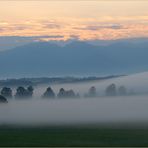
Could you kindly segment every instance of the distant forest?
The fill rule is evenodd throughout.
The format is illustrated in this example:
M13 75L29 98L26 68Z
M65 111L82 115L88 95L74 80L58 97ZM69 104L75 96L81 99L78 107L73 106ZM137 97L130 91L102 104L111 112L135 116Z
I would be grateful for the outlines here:
M12 79L0 80L0 87L9 86L13 87L14 86L30 86L28 85L36 86L42 84L54 84L69 83L87 82L91 81L102 80L110 79L122 76L120 75L116 75L114 76L98 77L85 77L81 78L71 77L59 77L49 78L45 77L37 78L28 78Z

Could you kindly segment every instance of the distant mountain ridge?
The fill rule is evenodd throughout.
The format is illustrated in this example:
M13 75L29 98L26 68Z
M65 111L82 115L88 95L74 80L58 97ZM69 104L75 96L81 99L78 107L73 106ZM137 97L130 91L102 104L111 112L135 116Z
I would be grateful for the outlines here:
M52 36L0 36L0 51L6 50L10 50L10 49L21 46L32 43L39 41L43 38L49 38ZM145 43L148 42L148 38L146 37L141 37L137 38L125 38L113 40L101 40L97 39L93 40L88 40L82 41L93 45L101 46L105 46L110 45L116 43L120 43L124 44L131 43L137 44L141 43ZM57 40L49 40L48 43L51 43L56 44L60 46L64 46L73 42L79 41L79 39L74 37L75 38L71 38L65 41L59 40L61 41Z
M148 51L148 42L130 43L129 42L125 43L119 42L111 44L107 46L97 46L84 42L76 41L68 44L64 46L59 46L55 44L47 42L41 42L31 43L23 46L17 47L13 49L0 52L0 66L1 68L0 73L0 77L10 77L8 78L17 77L22 77L59 76L70 76L81 75L86 76L99 75L126 74L138 72L147 71L148 69L148 57L147 59Z
M116 75L118 76L114 76L98 77L82 77L84 78L80 77L79 78L73 77L54 77L48 78L48 77L32 78L28 78L12 79L0 80L0 87L5 87L5 86L9 87L28 86L33 85L31 86L48 85L58 84L75 83L81 83L85 82L84 83L88 82L99 81L111 79L121 77L124 75Z

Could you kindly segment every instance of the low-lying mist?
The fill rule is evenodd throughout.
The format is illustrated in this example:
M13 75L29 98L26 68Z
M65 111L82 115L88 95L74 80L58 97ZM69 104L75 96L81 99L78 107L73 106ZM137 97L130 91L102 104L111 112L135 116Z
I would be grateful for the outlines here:
M73 99L49 100L36 100L10 101L8 104L0 106L0 124L19 124L26 125L24 124L40 125L44 124L49 125L72 124L85 123L83 124L96 123L102 123L107 122L105 123L114 122L139 122L143 122L148 120L147 110L148 102L148 96L135 96L131 97L125 97L109 98L111 97L103 98L97 98L77 99Z
M31 99L10 99L8 104L0 104L0 124L3 125L7 124L32 125L52 125L91 124L107 123L109 124L114 122L116 123L133 122L137 123L142 122L148 122L148 94L147 96L148 88L148 81L147 79L148 73L143 73L139 74L103 81L93 81L89 83L60 84L55 85L51 86L57 94L59 90L62 87L66 89L72 89L76 92L80 93L81 97L79 98L64 98L44 99L40 97L47 87L48 86L39 87L39 86L35 88L34 97ZM124 85L129 91L132 90L139 93L138 95L126 96L105 97L104 93L105 87L114 82L117 86ZM84 98L82 94L86 93L91 86L95 86L99 97L93 98ZM143 95L140 94L143 93Z

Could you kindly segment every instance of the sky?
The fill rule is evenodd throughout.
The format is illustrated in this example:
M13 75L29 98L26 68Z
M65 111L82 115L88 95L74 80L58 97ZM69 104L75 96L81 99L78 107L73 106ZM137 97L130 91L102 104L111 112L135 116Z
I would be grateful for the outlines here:
M148 37L148 1L144 0L126 0L128 1L120 0L121 1L113 0L105 0L107 1L99 0L94 1L76 0L67 1L61 0L57 1L51 0L41 0L33 1L29 0L25 1L16 1L12 0L6 1L2 0L0 3L0 36L42 36L37 40L66 40L75 38L81 40L112 40L125 38Z

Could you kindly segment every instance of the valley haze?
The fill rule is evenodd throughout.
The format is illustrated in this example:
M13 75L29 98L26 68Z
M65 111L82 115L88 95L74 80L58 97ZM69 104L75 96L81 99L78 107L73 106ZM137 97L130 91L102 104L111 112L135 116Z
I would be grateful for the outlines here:
M148 99L147 100L148 92L148 79L146 79L148 76L148 72L144 72L146 73L141 73L127 76L110 79L102 81L93 81L82 83L84 82L77 83L59 84L55 84L51 85L52 88L57 95L60 88L68 89L72 89L80 94L82 98L66 98L44 99L40 97L49 85L35 87L34 96L32 99L10 99L8 104L0 104L0 125L31 125L35 126L50 125L79 125L96 124L100 125L105 123L107 126L116 124L120 125L127 124L132 126L137 124L141 125L142 124L146 125L148 121L147 111ZM128 91L133 91L136 93L132 95L109 97L105 96L105 90L108 85L114 83L118 87L124 85ZM86 98L82 96L86 93L91 86L95 86L97 91L98 97L94 98Z

